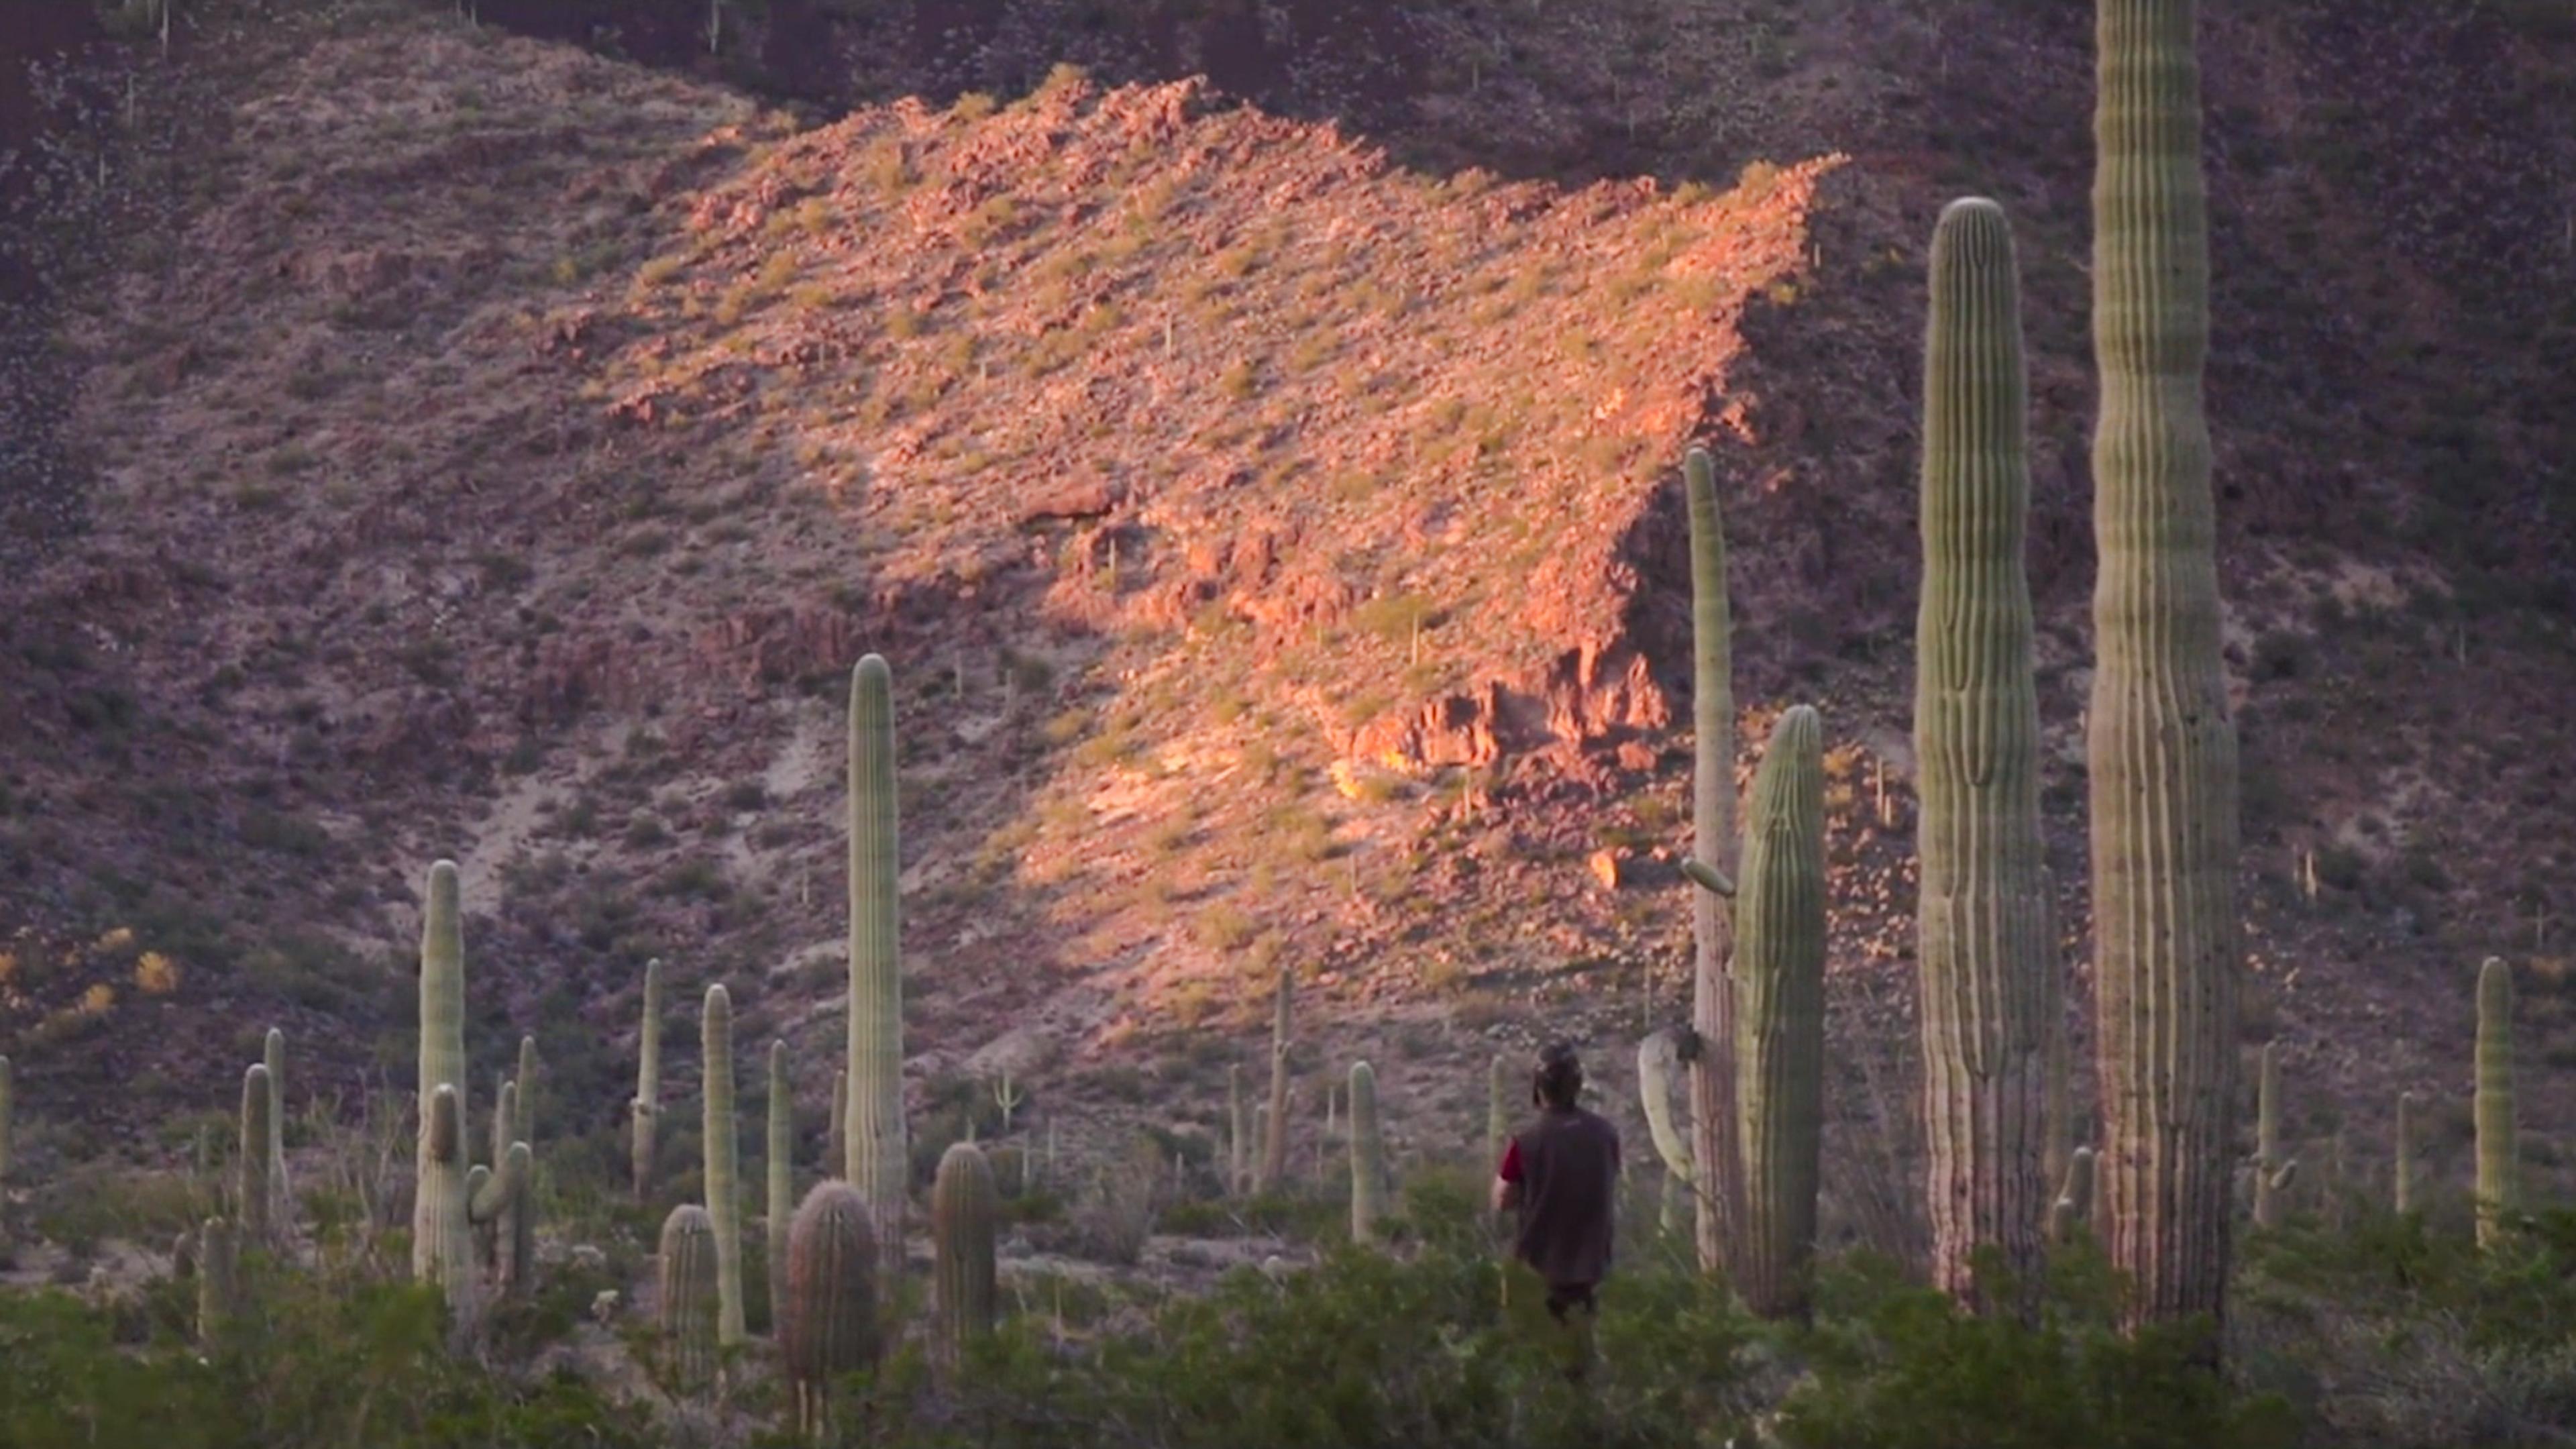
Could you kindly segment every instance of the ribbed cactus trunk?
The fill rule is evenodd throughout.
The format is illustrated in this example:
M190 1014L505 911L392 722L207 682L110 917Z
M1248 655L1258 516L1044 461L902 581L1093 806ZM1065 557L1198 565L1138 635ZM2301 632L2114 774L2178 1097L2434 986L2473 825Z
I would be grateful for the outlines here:
M2254 1222L2265 1229L2278 1226L2282 1214L2285 1161L2281 1149L2281 1073L2279 1043L2270 1041L2262 1048L2258 1080L2257 1149L2254 1170Z
M692 1203L675 1207L665 1219L659 1239L658 1292L659 1325L671 1357L672 1377L683 1391L693 1392L714 1381L718 1367L721 1312L717 1230L705 1209Z
M789 1286L779 1330L782 1363L793 1386L797 1432L819 1441L830 1428L829 1388L836 1378L863 1368L876 1359L880 1339L875 1304L875 1272L879 1254L873 1240L870 1206L856 1189L843 1181L824 1181L809 1192L792 1219L788 1254Z
M2481 1249L2502 1243L2518 1203L2517 1117L2511 1034L2512 994L2510 970L2500 959L2488 958L2478 974L2473 1113L2475 1140L2476 1238Z
M263 1064L268 1074L269 1093L268 1142L271 1232L281 1235L291 1231L293 1198L287 1173L284 1148L284 1122L285 1038L281 1029L273 1027L267 1031L263 1046Z
M889 1286L900 1282L904 1264L904 1225L909 1166L903 1105L897 777L890 669L880 656L870 653L854 667L850 692L848 825L849 963L847 1058L850 1098L846 1127L847 1179L869 1203L882 1276Z
M1270 1054L1270 1076L1267 1121L1263 1132L1259 1187L1262 1191L1276 1191L1283 1186L1286 1178L1289 1134L1290 1059L1293 1025L1293 974L1284 966L1279 972L1274 1005L1274 1028Z
M2412 1091L2401 1092L2397 1103L2393 1173L2393 1209L2402 1216L2415 1210L2417 1139L2415 1118L2417 1099Z
M1733 970L1733 905L1710 889L1692 888L1694 963L1693 1022L1697 1048L1691 1076L1693 1159L1698 1163L1696 1245L1703 1272L1732 1274L1747 1210L1740 1126L1737 993ZM1731 676L1731 621L1727 590L1726 546L1710 455L1695 447L1684 458L1693 588L1693 857L1731 880L1736 874L1735 710Z
M256 1063L244 1071L239 1118L239 1151L237 1159L236 1209L244 1236L255 1247L265 1251L275 1248L274 1196L268 1140L275 1107L267 1067Z
M765 1270L772 1332L775 1336L786 1293L788 1240L794 1208L793 1099L786 1042L774 1040L769 1052L765 1154L766 1158Z
M2234 877L2238 858L2237 745L2222 674L2210 449L2201 393L2209 323L2195 0L2098 0L2093 333L2102 394L2094 443L2097 653L2087 739L2102 1134L2097 1187L2112 1264L2131 1278L2133 1322L2221 1314L2230 1251L2237 979L2242 963Z
M991 1332L996 1316L996 1221L1000 1202L992 1170L983 1152L970 1143L951 1145L940 1162L934 1183L932 1208L935 1268L934 1299L939 1354L952 1369L962 1362L970 1343Z
M661 962L655 958L646 964L639 1038L638 1088L631 1106L630 1168L633 1192L639 1203L650 1201L655 1176L662 1023Z
M2001 207L1972 197L1945 207L1933 236L1925 369L1920 528L1925 563L1918 622L1914 733L1920 791L1918 945L1929 1207L1935 1284L1964 1302L1974 1296L1973 1255L1991 1245L2025 1288L2037 1284L2054 1184L2046 1177L2052 1029L2060 1014L2045 846L2040 826L2039 723L2032 650L2032 611L2022 558L2030 482L2025 438L2027 394L2014 240Z
M1735 941L1738 1084L1745 1189L1740 1252L1728 1265L1738 1292L1752 1311L1771 1318L1803 1313L1817 1225L1822 1109L1823 981L1825 942L1821 723L1815 709L1797 705L1780 716L1754 782L1744 842Z
M702 1135L703 1181L707 1212L715 1237L719 1309L718 1346L730 1348L746 1338L741 1276L741 1199L730 995L721 983L707 988L702 1011Z
M1353 1064L1349 1076L1350 1110L1351 1236L1355 1243L1372 1244L1378 1240L1378 1226L1387 1209L1387 1179L1372 1066L1364 1061Z

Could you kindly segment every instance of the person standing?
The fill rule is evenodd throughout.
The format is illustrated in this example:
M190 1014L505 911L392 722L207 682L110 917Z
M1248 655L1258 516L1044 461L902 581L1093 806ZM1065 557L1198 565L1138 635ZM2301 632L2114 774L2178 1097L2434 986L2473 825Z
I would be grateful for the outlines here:
M1582 1331L1587 1360L1590 1321L1597 1313L1596 1292L1612 1263L1615 1189L1621 1169L1621 1143L1615 1126L1577 1104L1583 1084L1582 1064L1570 1043L1556 1042L1545 1048L1532 1075L1532 1100L1539 1117L1509 1141L1491 1189L1495 1212L1517 1212L1514 1254L1548 1286L1547 1307L1553 1319Z

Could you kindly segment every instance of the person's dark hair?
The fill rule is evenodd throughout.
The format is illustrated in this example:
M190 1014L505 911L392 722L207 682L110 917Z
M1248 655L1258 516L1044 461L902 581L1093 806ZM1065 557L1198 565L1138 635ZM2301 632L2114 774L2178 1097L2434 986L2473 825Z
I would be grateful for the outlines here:
M1549 1045L1542 1052L1533 1075L1533 1093L1544 1106L1574 1106L1583 1084L1583 1072L1572 1043L1560 1041Z

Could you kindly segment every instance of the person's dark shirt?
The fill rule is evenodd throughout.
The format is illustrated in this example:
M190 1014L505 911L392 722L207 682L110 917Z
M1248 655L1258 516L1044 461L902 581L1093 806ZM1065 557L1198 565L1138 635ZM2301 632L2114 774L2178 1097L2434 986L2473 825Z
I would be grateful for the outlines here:
M1595 1285L1607 1274L1612 1258L1614 1188L1620 1171L1621 1151L1617 1130L1603 1118L1578 1107L1548 1107L1536 1121L1511 1140L1497 1175L1521 1186L1516 1254L1551 1285Z

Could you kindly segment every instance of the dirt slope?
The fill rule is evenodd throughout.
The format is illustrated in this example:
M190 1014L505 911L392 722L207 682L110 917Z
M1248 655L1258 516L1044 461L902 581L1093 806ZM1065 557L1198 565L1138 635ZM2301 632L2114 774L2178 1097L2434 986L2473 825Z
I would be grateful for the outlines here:
M2069 955L2079 966L2086 531L2081 28L2047 16L1874 29L1829 5L1764 70L1778 104L1708 120L1741 144L1782 143L1729 187L1525 182L1391 165L1371 139L1161 82L1110 89L1063 75L1004 107L895 102L810 128L716 87L390 10L204 35L193 55L186 221L70 329L94 529L77 550L9 580L8 920L18 928L0 1031L42 1101L163 1073L157 1094L98 1103L102 1121L204 1101L279 1017L343 1088L382 1068L399 1084L419 874L440 853L465 864L480 1052L538 1029L574 1101L614 1120L641 960L672 958L683 998L721 975L753 1033L787 1034L817 1082L838 1026L840 689L859 652L894 660L903 725L915 1080L927 1111L1002 1061L1085 1120L1208 1121L1227 1060L1250 1059L1270 973L1299 966L1330 1036L1315 1065L1373 1057L1401 1140L1439 1148L1474 1135L1485 1053L1545 1028L1586 1038L1624 1097L1626 1041L1680 1002L1686 921L1667 855L1684 842L1684 579L1671 465L1689 438L1720 448L1734 536L1746 749L1790 699L1819 702L1833 732L1840 1210L1853 1230L1902 1235L1886 1186L1909 1112L1911 433L1921 241L1940 198L1973 187L2015 206L2031 293L2044 677ZM2526 216L2461 259L2457 230L2382 221L2303 147L2349 85L2299 44L2442 67L2500 55L2554 77L2555 52L2433 42L2368 11L2216 24L2211 73L2222 317L2241 320L2212 368L2248 754L2248 910L2259 983L2249 1035L2278 1031L2315 1103L2308 1129L2374 1131L2397 1087L2464 1087L2467 961L2509 947L2530 965L2534 1120L2566 1096L2571 1027L2542 907L2567 908L2569 636L2552 552L2491 524L2551 495L2543 410L2418 402L2393 372L2442 371L2445 345L2550 389L2549 333L2454 336L2445 306L2494 293L2493 259L2554 266ZM1481 80L1472 100L1392 118L1415 130L1498 125ZM2425 459L2489 459L2509 480L2462 501ZM2403 151L2405 118L2379 113L2363 160ZM1990 104L2009 61L2025 113Z

